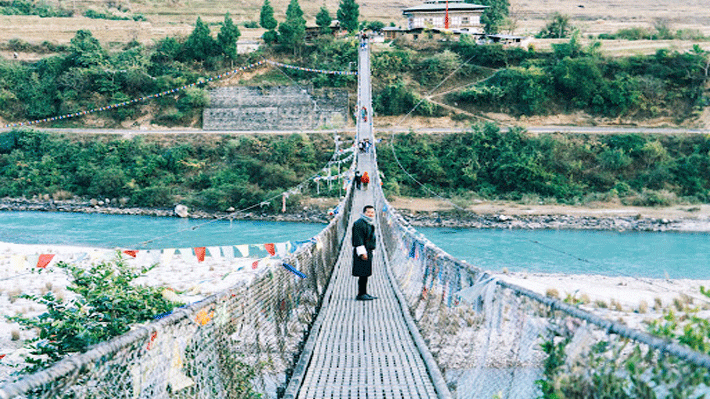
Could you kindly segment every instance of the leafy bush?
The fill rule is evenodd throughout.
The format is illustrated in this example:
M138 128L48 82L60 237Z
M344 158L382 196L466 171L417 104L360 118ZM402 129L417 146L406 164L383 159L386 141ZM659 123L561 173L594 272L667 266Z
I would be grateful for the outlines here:
M146 267L138 271L127 266L119 256L115 261L94 265L87 269L61 262L56 266L63 269L71 276L71 282L67 289L77 295L72 299L66 300L56 296L51 291L40 297L32 295L22 295L22 297L47 307L47 312L35 318L27 318L23 316L6 317L10 321L19 323L24 329L38 329L38 336L28 341L27 345L31 353L25 360L30 364L22 372L33 372L47 367L70 354L85 351L88 347L128 332L134 324L152 320L155 316L170 312L178 304L170 302L163 297L159 288L134 285L133 281L151 269Z
M37 15L44 18L47 17L69 17L73 16L73 11L67 10L42 1L36 2L32 2L25 0L6 0L4 1L0 1L0 15Z
M613 336L607 336L609 340L600 340L573 359L569 359L567 348L572 339L566 336L557 336L543 343L541 348L547 355L544 365L543 378L537 381L545 399L568 398L643 398L654 399L658 397L679 398L702 397L710 384L710 376L705 368L626 339L611 340ZM690 308L677 300L678 312L666 309L662 318L649 322L648 329L651 334L686 346L690 349L706 354L710 353L710 324L707 319L697 316L699 308ZM701 286L701 294L710 296L708 292ZM572 351L579 352L580 348L575 346Z
M100 12L92 9L87 9L83 15L88 18L95 19L118 20L129 20L133 18L125 16L120 16L112 14Z

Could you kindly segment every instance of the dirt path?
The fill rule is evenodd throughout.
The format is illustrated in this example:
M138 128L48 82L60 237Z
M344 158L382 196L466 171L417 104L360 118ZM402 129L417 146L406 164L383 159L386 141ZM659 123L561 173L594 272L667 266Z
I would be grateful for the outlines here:
M466 204L456 203L460 206L465 205L467 211L480 215L535 216L542 216L547 215L554 216L565 215L577 217L589 217L593 218L608 217L628 217L666 219L685 219L702 221L710 220L710 204L690 205L678 205L667 207L647 207L629 206L613 203L591 203L585 206L577 206L554 204L540 204L520 203L504 201L486 201L474 200ZM441 199L421 198L393 197L391 201L391 205L404 212L415 214L420 213L428 213L453 210L454 206Z

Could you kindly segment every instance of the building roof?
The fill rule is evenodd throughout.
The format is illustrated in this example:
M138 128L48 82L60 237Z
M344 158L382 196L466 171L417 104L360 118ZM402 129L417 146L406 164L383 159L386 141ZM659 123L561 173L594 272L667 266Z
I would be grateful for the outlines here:
M490 38L495 38L503 40L510 39L512 40L517 39L524 39L528 37L526 36L520 36L505 34L488 34L490 35L485 35Z
M414 12L446 12L446 1L438 2L430 1L421 5L408 8L403 10L404 15ZM453 1L449 1L448 7L449 11L476 11L483 10L489 6L487 6Z

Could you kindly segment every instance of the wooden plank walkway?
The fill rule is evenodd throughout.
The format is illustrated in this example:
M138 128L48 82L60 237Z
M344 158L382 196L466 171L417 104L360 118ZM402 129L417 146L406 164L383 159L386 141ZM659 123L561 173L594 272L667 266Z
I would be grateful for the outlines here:
M374 204L373 193L378 190L377 167L374 154L357 154L358 169L369 174L371 181L368 191L355 190L348 228L323 303L284 395L286 399L314 399L337 398L349 399L430 398L450 399L450 395L441 374L411 318L403 298L386 268L387 262L379 229L376 229L377 245L373 260L373 274L368 281L368 293L379 298L372 301L356 301L358 278L351 276L352 260L351 229L354 222L359 219L364 206ZM370 76L369 43L362 43L359 50L358 97L357 115L363 107L371 117L367 119L358 116L358 140L368 138L375 144L372 128L372 109ZM377 209L378 220L382 209Z
M351 233L350 226L359 218L364 205L373 203L372 194L376 188L371 184L368 191L356 191L348 231L342 245L340 257L334 271L326 297L317 319L313 346L305 350L303 356L310 356L310 361L301 363L308 366L303 378L296 397L306 399L333 398L436 398L437 394L422 356L413 338L385 267L384 253L379 236L373 266L373 276L369 278L368 293L379 298L372 301L356 301L357 287L357 278L351 276L352 256ZM361 171L367 170L370 175L377 172L371 162L361 163Z

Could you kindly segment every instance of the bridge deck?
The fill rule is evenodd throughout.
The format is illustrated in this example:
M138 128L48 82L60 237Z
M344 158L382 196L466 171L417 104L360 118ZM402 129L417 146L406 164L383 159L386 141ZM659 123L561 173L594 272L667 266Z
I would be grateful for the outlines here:
M318 333L310 362L297 398L432 398L437 396L421 355L411 335L396 297L394 289L384 268L384 251L379 247L375 254L373 265L373 276L369 278L368 293L379 298L373 301L356 301L357 278L351 276L352 255L351 234L349 227L331 282L330 295L319 314L323 326ZM353 202L353 210L349 226L358 219L363 206L372 203L372 192L375 188L371 186L368 191L356 191ZM375 167L361 163L360 170L368 170L369 174L376 173Z

